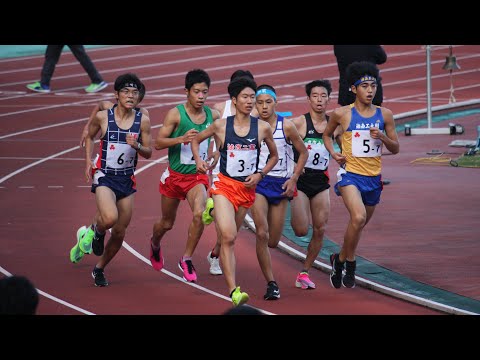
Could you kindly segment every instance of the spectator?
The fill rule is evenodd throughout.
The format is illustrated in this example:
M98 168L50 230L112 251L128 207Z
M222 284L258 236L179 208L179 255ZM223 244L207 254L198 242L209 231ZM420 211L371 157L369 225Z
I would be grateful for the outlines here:
M356 61L368 61L378 65L385 63L387 59L387 54L381 45L334 45L334 55L336 56L339 74L339 83L338 104L342 106L352 104L355 100L355 94L352 93L346 77L346 69L348 65ZM383 101L383 90L380 75L377 80L377 91L372 102L373 105L381 106Z
M263 313L258 309L245 304L243 305L242 305L230 308L223 313L222 315L263 315Z
M0 279L0 315L35 315L39 301L39 295L37 290L31 281L24 276L14 275Z
M40 81L33 83L27 85L27 88L36 92L47 93L51 91L50 86L50 82L63 49L65 45L47 45L45 56L45 60L42 68ZM90 78L91 84L84 89L88 93L94 93L100 91L109 85L105 82L88 55L83 45L66 45L69 47L73 54L80 63Z

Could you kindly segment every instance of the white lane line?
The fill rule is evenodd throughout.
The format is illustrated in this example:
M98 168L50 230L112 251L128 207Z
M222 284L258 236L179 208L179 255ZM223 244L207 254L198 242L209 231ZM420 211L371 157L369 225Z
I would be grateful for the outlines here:
M77 146L58 153L57 153L28 165L21 168L7 175L0 179L0 184L12 177L32 167L66 153L80 149L81 147ZM185 282L182 277L179 276L164 269L160 270L167 275L187 285L189 285L227 301L231 302L230 298L202 286L193 283ZM137 258L151 266L150 260L146 258L135 250L124 241L123 246L128 251ZM39 293L51 299L69 307L84 313L86 313L86 311L46 293L43 291L39 290ZM139 174L144 171L153 166L166 160L169 156L164 156L149 163L136 171L135 175ZM258 309L265 314L274 315L274 314L262 309ZM0 269L8 273L7 271L0 266ZM94 315L94 313L87 312L90 314Z

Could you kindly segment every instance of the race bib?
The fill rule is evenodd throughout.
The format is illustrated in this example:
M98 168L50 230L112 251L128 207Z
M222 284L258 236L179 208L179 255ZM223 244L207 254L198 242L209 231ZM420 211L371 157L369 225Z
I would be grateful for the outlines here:
M376 157L381 156L383 144L381 140L371 138L369 129L365 130L352 130L352 155L356 157Z

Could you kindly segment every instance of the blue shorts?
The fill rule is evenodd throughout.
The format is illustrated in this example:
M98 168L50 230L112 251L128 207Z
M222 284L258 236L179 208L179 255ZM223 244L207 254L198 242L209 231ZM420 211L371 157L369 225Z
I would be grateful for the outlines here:
M291 200L291 198L281 195L285 190L281 187L289 178L272 177L267 175L266 177L259 182L256 186L255 192L264 196L267 200L269 204L275 204L273 205L279 204L282 200L286 199Z
M116 196L116 200L118 201L136 192L136 180L134 175L117 175L105 174L97 169L94 175L93 179L93 183L91 188L91 192L95 193L97 187L101 186L105 186L109 188L114 192Z
M338 182L335 184L334 189L335 193L339 196L341 196L338 188L341 186L353 185L357 187L361 194L363 203L368 206L373 206L377 205L380 201L381 193L383 189L383 185L381 179L381 175L373 176L368 176L347 172L341 167L337 173Z

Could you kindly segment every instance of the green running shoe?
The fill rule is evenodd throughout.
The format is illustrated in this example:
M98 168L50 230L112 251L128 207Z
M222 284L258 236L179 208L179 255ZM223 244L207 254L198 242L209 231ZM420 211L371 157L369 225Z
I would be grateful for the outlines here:
M100 82L102 83L92 83L87 87L85 88L85 92L90 93L94 93L102 90L108 86L108 83L104 81Z
M232 292L231 296L232 302L234 305L235 306L239 306L244 304L249 300L249 296L247 293L243 292L242 293L239 286Z
M38 80L38 82L27 84L26 87L31 90L37 92L45 93L49 93L51 91L49 86L41 84Z
M92 252L92 241L94 237L94 231L90 228L92 227L88 227L88 230L86 227L86 231L80 232L80 228L77 233L77 237L79 240L78 244L81 251L87 254L91 254ZM79 236L80 233L80 238Z
M202 214L202 221L205 225L209 225L214 220L212 216L211 217L211 212L214 208L214 203L213 199L209 197L206 202L206 207Z
M72 263L76 263L80 261L83 257L85 253L80 249L79 244L81 238L84 234L86 231L86 226L83 226L77 230L77 242L70 252L70 259Z

